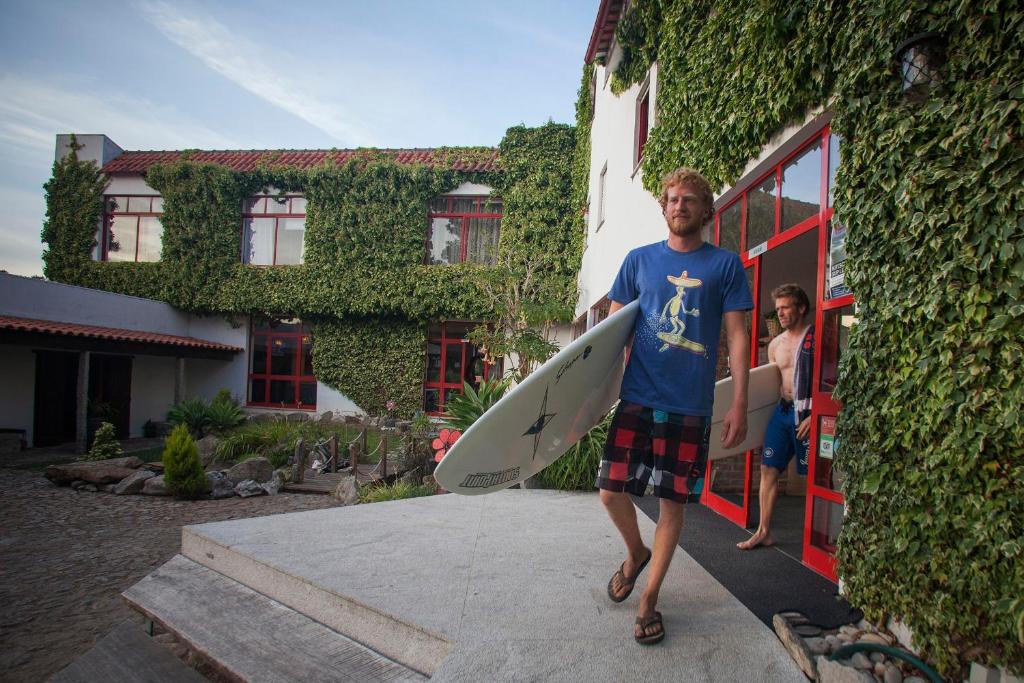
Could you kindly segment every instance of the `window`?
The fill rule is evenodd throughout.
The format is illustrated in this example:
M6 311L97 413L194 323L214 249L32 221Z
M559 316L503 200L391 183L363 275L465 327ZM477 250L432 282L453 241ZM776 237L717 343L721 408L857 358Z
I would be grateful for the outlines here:
M572 340L576 340L587 331L588 312L584 312L573 322L571 328Z
M242 263L254 265L294 265L303 263L306 201L302 196L257 196L246 201L243 212Z
M299 321L264 321L254 322L251 334L251 352L249 378L249 405L314 409L316 405L317 384L312 367L312 341L310 331Z
M105 227L101 248L102 259L108 261L155 262L160 260L162 245L162 231L161 216L163 212L162 198L158 196L106 196L105 201Z
M424 412L430 414L443 414L447 402L453 395L463 394L463 383L467 382L476 389L483 380L501 376L500 364L496 367L484 362L482 354L464 337L479 323L468 322L434 322L429 325L427 344L424 387Z
M643 158L644 147L647 141L650 128L650 91L649 86L645 86L637 100L635 121L634 148L634 167L638 167Z
M603 224L605 219L605 207L606 185L607 161L600 172L598 184L597 218L595 232L599 230Z
M590 308L590 328L598 324L608 317L611 302L607 295L605 295Z
M444 195L432 200L430 207L426 263L434 264L474 263L492 265L497 264L498 242L503 209L502 199L496 197L480 196Z

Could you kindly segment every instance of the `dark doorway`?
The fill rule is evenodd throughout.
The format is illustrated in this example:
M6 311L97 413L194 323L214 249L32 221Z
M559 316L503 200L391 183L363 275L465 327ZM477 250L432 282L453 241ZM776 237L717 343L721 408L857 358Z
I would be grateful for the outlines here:
M78 364L78 354L73 352L45 351L36 351L35 374L34 446L39 447L51 446L75 441L76 433L76 418L75 414Z
M94 354L90 354L89 390L90 409L89 411L90 443L95 429L103 422L113 423L118 438L123 439L129 436L131 392L131 374L132 358L129 356Z

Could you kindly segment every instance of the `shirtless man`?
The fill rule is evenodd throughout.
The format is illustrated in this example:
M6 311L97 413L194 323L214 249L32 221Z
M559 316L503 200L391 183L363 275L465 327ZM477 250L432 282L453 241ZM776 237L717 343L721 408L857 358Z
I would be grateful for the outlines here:
M772 292L779 321L784 331L769 343L768 360L778 365L782 379L780 401L766 431L760 470L759 500L760 512L759 526L750 539L737 544L742 551L762 546L768 547L774 544L770 527L774 507L778 494L778 479L795 453L797 457L797 472L805 476L807 469L808 437L810 426L810 395L806 388L802 391L798 390L798 383L809 387L809 380L794 382L799 358L804 358L804 373L808 372L813 354L813 326L808 323L809 300L805 292L796 284L786 284L778 287Z

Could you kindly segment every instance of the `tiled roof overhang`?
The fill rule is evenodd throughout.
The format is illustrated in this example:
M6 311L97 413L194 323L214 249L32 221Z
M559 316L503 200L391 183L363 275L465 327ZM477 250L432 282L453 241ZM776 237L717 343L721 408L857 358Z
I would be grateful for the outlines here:
M613 40L616 26L624 8L625 0L602 0L598 12L585 57L585 63L590 64L599 56L606 56Z

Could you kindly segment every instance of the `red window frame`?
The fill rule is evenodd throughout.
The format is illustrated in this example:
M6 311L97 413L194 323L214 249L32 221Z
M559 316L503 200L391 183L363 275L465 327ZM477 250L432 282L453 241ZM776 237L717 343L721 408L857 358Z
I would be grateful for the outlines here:
M163 228L161 218L163 214L162 205L162 195L114 194L110 195L104 195L104 210L100 257L102 261L109 261L109 249L111 238L111 228L114 217L135 217L135 252L131 262L138 262L139 232L141 218L148 217L154 217L161 221L161 250ZM149 211L126 210L111 210L111 201L117 198L123 198L127 200L126 204L131 204L133 200L148 200ZM155 200L159 200L161 205L159 211L153 211L153 204Z
M428 333L426 352L429 351L429 345L433 343L439 345L441 362L438 381L429 381L426 375L429 370L429 353L425 353L423 410L427 415L440 415L444 413L446 391L454 390L459 394L463 394L463 383L466 381L469 357L468 348L470 344L463 334L449 334L448 325L457 325L461 327L475 326L479 323L467 321L443 321L438 323L441 333L440 337ZM450 382L445 380L447 371L447 345L459 343L461 347L461 367L462 371L458 382ZM483 370L483 378L486 382L492 376L501 376L501 363L496 364L484 363ZM427 403L426 398L427 390L436 389L438 393L437 410L433 411L427 410Z
M246 405L255 406L314 410L317 402L303 403L301 399L301 387L303 383L313 383L315 392L316 375L303 373L303 359L306 347L312 347L312 333L306 326L300 323L297 330L276 330L273 324L260 324L254 321L250 330L250 345L247 392L249 399ZM295 340L295 358L293 367L297 369L297 374L272 374L271 369L271 357L274 340ZM294 384L294 402L270 402L271 380L290 381ZM257 337L266 338L263 372L253 372L255 361L256 345L255 341ZM262 398L253 396L253 380L264 380L264 389Z
M454 218L461 219L459 264L466 262L468 240L471 219L494 218L499 219L498 232L500 237L500 221L503 217L503 211L499 213L491 212L484 212L481 206L484 201L498 201L503 203L502 198L492 195L443 195L433 200L436 202L442 200L446 201L446 211L436 211L432 209L428 212L427 231L424 245L425 249L424 264L433 265L452 265L447 263L431 263L431 242L433 223L434 218ZM453 206L455 201L464 201L473 200L474 212L455 212Z
M634 168L638 167L642 160L645 146L648 138L649 132L650 89L648 85L643 92L637 103L636 126L634 152Z
M264 267L268 267L280 265L297 265L295 264L277 264L277 258L278 236L280 227L280 219L287 219L302 218L305 223L306 211L299 213L293 211L294 200L298 199L305 200L304 195L298 194L279 196L272 195L256 195L245 200L243 206L241 232L241 246L240 259L242 264ZM246 236L246 220L256 218L274 218L274 242L272 262L268 264L260 264L252 263L247 260L249 251ZM286 202L285 211L269 211L272 202L280 206L282 198ZM258 213L247 209L254 208L252 202L261 202L265 208L264 212ZM299 265L304 262L304 251L299 261Z

